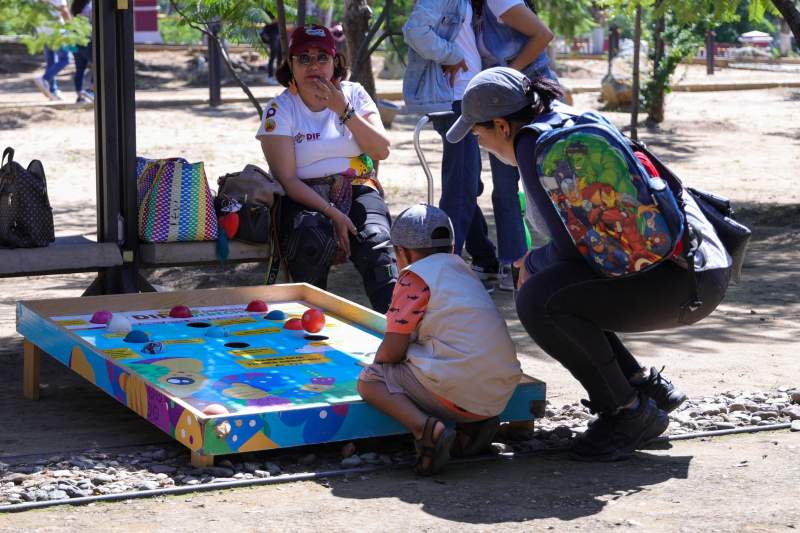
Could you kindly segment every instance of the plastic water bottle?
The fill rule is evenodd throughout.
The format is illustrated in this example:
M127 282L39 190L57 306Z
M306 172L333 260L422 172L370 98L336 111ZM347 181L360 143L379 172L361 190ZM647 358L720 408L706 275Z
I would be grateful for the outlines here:
M524 191L518 191L518 196L520 208L524 231L525 235L526 247L529 251L532 247L532 237L525 218L526 212L526 197Z

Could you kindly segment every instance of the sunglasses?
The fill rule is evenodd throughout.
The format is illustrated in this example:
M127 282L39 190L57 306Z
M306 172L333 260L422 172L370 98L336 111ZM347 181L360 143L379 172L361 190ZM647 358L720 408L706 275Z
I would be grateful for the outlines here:
M312 63L312 60L318 64L323 65L329 63L332 59L330 54L323 52L319 52L316 56L306 53L302 53L293 57L302 65L308 65Z

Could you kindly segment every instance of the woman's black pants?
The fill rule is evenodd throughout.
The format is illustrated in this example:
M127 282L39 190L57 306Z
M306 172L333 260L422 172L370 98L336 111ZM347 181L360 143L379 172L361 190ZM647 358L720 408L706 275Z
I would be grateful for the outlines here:
M692 324L709 315L723 299L729 281L730 269L717 269L696 273L701 306L693 311L689 307L689 272L674 262L667 261L649 271L627 278L600 278L582 259L555 263L531 275L517 294L516 307L521 322L534 341L549 355L560 362L586 389L594 411L611 412L630 401L635 393L628 379L641 370L641 366L615 333L645 332Z
M392 247L373 250L374 246L388 241L391 221L387 205L378 192L364 185L353 186L353 202L348 216L356 227L357 235L350 237L351 254L350 258L363 279L365 290L373 308L382 313L386 312L391 301L392 293L398 274L395 255ZM311 211L284 195L281 199L279 231L281 250L287 261L290 276L296 282L306 282L327 290L328 273L337 247L331 221L319 212Z

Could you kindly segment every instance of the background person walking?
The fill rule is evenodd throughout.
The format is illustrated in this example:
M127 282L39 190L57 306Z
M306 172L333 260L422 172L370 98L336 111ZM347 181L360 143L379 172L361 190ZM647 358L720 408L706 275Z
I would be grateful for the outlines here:
M45 53L46 66L43 75L34 79L34 82L43 94L52 100L64 100L59 90L56 78L57 74L69 64L69 50L63 46L54 51L45 45L44 53ZM53 6L53 16L58 19L59 23L63 25L64 22L70 20L72 16L68 8L66 0L45 0ZM51 30L43 28L39 31L49 32Z

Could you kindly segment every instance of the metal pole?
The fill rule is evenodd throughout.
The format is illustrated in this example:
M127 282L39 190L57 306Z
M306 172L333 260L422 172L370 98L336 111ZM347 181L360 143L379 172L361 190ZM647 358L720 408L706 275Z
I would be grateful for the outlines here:
M114 2L105 1L96 3L93 15L95 42L93 53L96 75L95 126L97 197L97 237L99 242L112 242L121 245L125 265L100 272L85 294L104 294L137 291L138 273L133 262L138 245L136 173L135 90L132 4L122 1Z
M433 205L433 197L434 193L433 189L434 185L433 178L428 164L420 145L420 135L422 128L426 125L429 120L428 116L424 115L418 122L415 128L413 139L413 143L415 150L427 179L427 202L429 205Z

